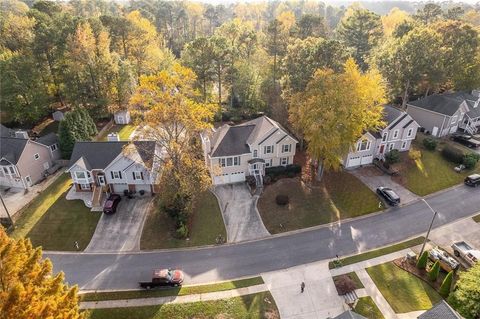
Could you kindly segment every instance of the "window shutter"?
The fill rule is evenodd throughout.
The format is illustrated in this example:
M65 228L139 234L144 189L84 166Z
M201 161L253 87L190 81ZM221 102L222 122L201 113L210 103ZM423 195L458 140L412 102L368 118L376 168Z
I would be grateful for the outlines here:
M111 178L114 179L114 175L112 170L111 173Z
M132 172L133 178L133 180L137 179L135 177L135 172Z
M144 179L143 174L143 172L139 172L141 173L141 179L143 180Z
M119 178L122 179L122 175L121 171L117 172L119 173Z

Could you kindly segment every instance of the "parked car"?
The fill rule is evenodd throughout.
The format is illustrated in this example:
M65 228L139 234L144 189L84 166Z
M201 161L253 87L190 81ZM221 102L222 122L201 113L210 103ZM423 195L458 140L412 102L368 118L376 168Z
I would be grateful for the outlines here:
M106 214L114 214L116 211L118 205L121 200L121 196L117 194L111 194L106 201L104 205L103 212Z
M155 269L153 273L151 281L139 282L141 288L149 289L157 287L173 287L182 286L184 279L184 275L182 271L177 269L173 270L174 269Z
M458 262L445 251L439 248L440 247L435 247L429 251L429 257L432 261L436 261L439 260L440 267L444 270L448 272L452 270L457 270L460 265Z
M480 141L475 139L472 135L461 133L451 134L451 139L470 148L479 148L480 146Z
M473 174L468 176L467 176L464 181L465 185L466 185L470 186L475 187L480 185L480 174Z
M453 250L456 257L461 257L469 266L473 266L479 259L480 261L480 251L475 249L470 245L464 241L460 241L462 242L457 242L455 243L451 246Z
M392 206L396 206L400 204L400 198L398 194L396 193L391 189L386 187L378 187L376 191L378 195L379 195L386 200L388 204Z

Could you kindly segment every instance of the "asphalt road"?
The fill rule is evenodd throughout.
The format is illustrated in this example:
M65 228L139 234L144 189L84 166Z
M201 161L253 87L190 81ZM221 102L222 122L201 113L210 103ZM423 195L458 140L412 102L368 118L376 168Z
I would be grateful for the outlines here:
M44 253L54 262L54 271L65 271L67 282L78 285L83 290L137 289L137 281L150 279L152 269L160 267L177 267L184 270L186 277L186 284L202 283L248 276L321 260L333 258L336 254L340 256L352 254L397 242L425 233L433 214L423 202L419 201L398 208L394 208L378 214L329 226L282 236L278 236L262 240L214 247L187 250L128 253L105 253L101 254L85 253ZM427 201L439 214L433 226L437 227L452 222L480 211L480 189L461 186L429 197Z

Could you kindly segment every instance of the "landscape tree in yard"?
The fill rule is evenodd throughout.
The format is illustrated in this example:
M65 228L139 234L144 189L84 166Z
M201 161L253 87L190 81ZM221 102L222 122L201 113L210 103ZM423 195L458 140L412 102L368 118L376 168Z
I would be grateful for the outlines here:
M26 319L35 318L58 318L79 319L85 316L79 312L77 292L77 287L68 287L64 282L64 273L52 274L52 263L47 259L42 259L42 252L41 247L33 248L29 239L23 239L15 240L8 237L4 229L0 225L0 318Z
M449 304L458 311L461 315L467 319L476 319L480 317L480 264L478 261L476 264L465 272L461 272L455 288L450 295L448 299Z
M353 59L349 59L345 64L343 72L336 73L330 69L318 70L308 84L306 90L292 95L289 101L289 118L295 130L301 132L308 145L307 150L310 156L318 162L318 168L317 179L321 179L324 169L339 169L341 159L346 155L354 144L366 131L378 129L382 124L383 105L385 101L385 89L382 78L376 70L371 70L366 73L361 72Z
M427 265L428 259L428 252L426 251L425 250L419 258L416 265L418 269L425 269Z
M437 260L432 267L428 273L429 280L433 282L437 280L439 273L440 269L440 265L438 260Z
M199 133L210 127L216 109L212 105L197 102L199 96L193 87L196 79L193 71L176 63L169 71L163 71L153 75L140 77L140 84L130 102L130 113L148 127L145 131L145 138L157 141L165 152L159 159L161 161L160 172L161 185L169 185L162 189L161 196L164 206L179 206L182 211L189 212L191 204L199 194L209 186L210 177L205 166L198 140ZM179 229L184 227L186 222L184 215L180 214L181 218L176 220Z
M65 114L64 120L60 122L58 133L59 135L59 145L63 158L69 159L76 141L86 141L91 140L92 137L97 134L97 130L95 124L86 109L82 108L78 108Z
M453 281L453 274L454 274L453 270L451 271L450 271L444 279L441 285L439 292L441 296L445 298L449 295Z

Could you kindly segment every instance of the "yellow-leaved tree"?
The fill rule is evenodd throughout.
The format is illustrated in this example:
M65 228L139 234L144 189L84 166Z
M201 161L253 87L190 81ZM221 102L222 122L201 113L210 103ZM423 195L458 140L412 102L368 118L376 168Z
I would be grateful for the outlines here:
M336 73L329 69L317 70L304 91L292 95L289 99L289 119L296 131L300 132L307 143L307 150L310 156L318 162L317 180L321 179L324 169L338 169L341 164L341 159L348 153L350 149L366 131L378 129L382 124L382 106L385 102L385 85L379 73L373 69L363 74L353 60L349 59L345 64L343 72Z
M64 282L64 273L52 274L52 263L47 259L42 259L41 247L33 248L29 239L23 239L15 240L8 237L4 229L0 226L0 318L5 319L55 318L74 319L85 317L79 311L77 293L77 287L68 287Z

